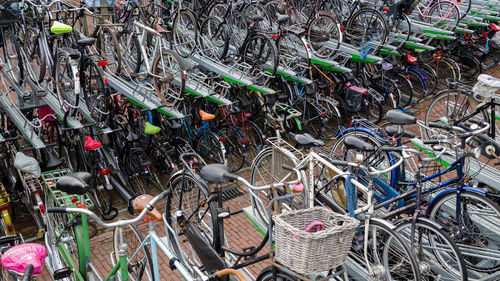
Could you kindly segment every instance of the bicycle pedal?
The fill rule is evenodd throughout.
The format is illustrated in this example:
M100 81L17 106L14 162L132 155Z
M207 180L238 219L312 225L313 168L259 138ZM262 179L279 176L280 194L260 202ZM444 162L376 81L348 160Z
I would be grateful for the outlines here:
M71 268L67 267L59 269L58 269L54 271L53 275L53 279L56 280L57 280L70 277L70 276L72 273L72 272Z

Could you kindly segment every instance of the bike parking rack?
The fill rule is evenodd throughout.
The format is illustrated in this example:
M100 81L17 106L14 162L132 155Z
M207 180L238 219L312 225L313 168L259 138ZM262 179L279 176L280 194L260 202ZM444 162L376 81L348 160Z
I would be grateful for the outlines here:
M146 109L151 110L156 110L160 113L168 116L174 118L182 118L185 116L174 108L165 106L156 96L153 90L148 88L144 85L126 80L114 74L107 73L108 84L116 91L120 94L125 96L132 103Z

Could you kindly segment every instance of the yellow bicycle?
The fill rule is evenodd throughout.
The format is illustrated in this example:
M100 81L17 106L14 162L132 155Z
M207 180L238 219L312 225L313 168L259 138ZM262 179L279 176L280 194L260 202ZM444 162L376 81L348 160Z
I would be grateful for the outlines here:
M0 207L1 221L0 219L1 227L1 236L14 235L15 235L15 230L12 222L11 215L10 201L11 201L8 193L4 185L0 181Z

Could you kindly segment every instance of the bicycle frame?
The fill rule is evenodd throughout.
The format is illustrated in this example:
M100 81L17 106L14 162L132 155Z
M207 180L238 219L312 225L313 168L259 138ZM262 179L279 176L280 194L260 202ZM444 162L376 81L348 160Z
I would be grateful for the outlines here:
M155 75L152 72L152 64L153 60L157 54L161 54L163 49L168 49L166 42L163 42L164 38L155 30L149 27L144 25L138 21L132 19L132 25L134 29L135 34L139 34L141 36L137 36L139 44L139 49L141 53L143 61L145 65L145 73L149 76L160 78L163 77ZM152 48L152 53L149 54L146 48L147 36L149 34L153 34L156 38L153 50Z

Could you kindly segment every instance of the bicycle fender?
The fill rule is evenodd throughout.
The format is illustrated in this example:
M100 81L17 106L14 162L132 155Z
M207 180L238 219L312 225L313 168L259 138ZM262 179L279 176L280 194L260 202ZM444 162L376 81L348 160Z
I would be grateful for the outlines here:
M370 221L375 221L383 225L392 230L393 230L397 227L395 225L386 220L379 218L371 218Z
M377 138L377 140L382 141L380 142L385 143L385 141L375 132L366 128L362 127L350 127L340 132L337 136L337 138L341 138L345 134L352 131L363 131Z
M448 194L452 192L457 192L458 188L459 187L454 187L445 190L441 192L431 200L429 206L432 206L437 199ZM484 196L486 195L486 191L483 190L475 187L465 186L463 186L461 190L468 191L479 194ZM431 208L427 208L425 216L428 217L428 210Z

